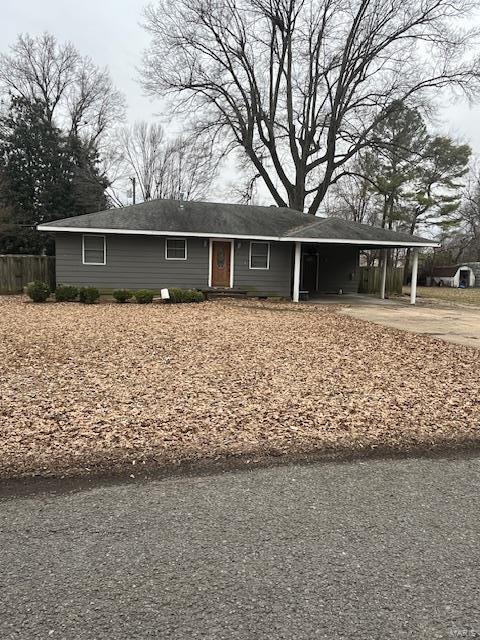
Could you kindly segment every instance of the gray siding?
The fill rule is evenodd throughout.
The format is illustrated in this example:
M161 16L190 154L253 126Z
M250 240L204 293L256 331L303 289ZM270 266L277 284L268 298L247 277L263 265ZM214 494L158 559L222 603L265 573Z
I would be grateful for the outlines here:
M250 241L246 240L235 241L235 252L234 259L235 263L234 282L234 287L247 290L250 295L291 297L292 262L292 243L282 242L270 242L270 266L269 270L249 269L249 261Z
M146 288L157 290L170 287L195 288L204 289L208 287L209 265L209 240L201 238L187 238L187 260L165 260L165 237L157 236L133 236L106 234L106 265L83 265L82 260L82 233L56 233L56 277L57 283L74 284L81 286L95 286L102 290L107 291L124 287L133 289ZM234 273L233 284L235 288L245 289L252 295L267 295L289 297L291 293L292 247L290 243L272 242L270 250L270 268L266 270L249 270L249 254L250 242L246 240L234 241Z
M157 236L134 236L106 234L106 265L99 266L82 264L82 233L57 233L56 238L56 282L88 286L95 286L102 290L111 290L124 287L133 289L146 288L157 290L170 287L191 288L205 288L208 284L208 258L209 254L208 241L198 238L187 238L187 260L165 260L165 238Z

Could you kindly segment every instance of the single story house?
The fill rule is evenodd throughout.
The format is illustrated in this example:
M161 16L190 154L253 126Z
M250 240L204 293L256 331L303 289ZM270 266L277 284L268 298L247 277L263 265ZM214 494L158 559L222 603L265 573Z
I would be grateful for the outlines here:
M419 248L437 246L434 241L340 219L315 217L286 208L171 200L153 200L144 203L73 217L39 225L37 229L56 235L56 282L88 286L95 286L102 290L148 288L156 290L172 287L204 289L217 288L244 290L250 295L288 297L298 302L303 290L313 295L323 293L357 293L359 277L359 253L361 249L409 247L413 249L414 286L411 299L414 303Z
M473 269L467 265L453 265L451 266L439 266L433 268L431 279L431 284L439 286L458 287L474 287L476 278Z

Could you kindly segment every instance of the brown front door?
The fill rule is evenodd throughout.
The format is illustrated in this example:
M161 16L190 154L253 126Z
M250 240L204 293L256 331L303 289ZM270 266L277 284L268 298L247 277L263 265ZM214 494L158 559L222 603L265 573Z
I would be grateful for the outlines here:
M231 249L231 242L215 241L212 244L212 270L211 287L230 287L230 271Z

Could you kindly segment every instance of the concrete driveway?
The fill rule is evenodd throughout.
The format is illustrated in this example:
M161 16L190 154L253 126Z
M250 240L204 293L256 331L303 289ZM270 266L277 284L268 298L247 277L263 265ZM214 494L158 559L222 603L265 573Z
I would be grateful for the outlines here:
M317 463L145 481L134 480L77 491L52 483L36 494L6 499L0 503L2 609L0 619L0 638L7 640L133 640L153 639L172 640L314 640L430 640L459 637L480 638L480 458L474 456L440 459L374 460L351 463Z
M459 344L480 348L480 308L474 306L446 305L418 301L416 306L411 306L407 302L391 300L387 301L374 301L379 303L374 305L371 301L367 302L361 299L348 306L341 306L341 312L359 319L370 321L391 327L428 335Z

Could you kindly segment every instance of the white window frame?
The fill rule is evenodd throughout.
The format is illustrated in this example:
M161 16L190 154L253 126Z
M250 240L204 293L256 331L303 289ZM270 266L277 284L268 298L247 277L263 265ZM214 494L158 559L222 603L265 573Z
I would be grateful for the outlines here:
M254 270L270 270L270 255L271 247L269 242L255 240L250 242L249 251L249 269ZM267 245L267 267L252 267L252 244L262 244Z
M106 248L106 236L101 234L96 234L90 233L92 234L82 234L82 261L83 265L92 266L105 266L107 261ZM86 262L85 257L85 237L99 237L103 239L103 262Z
M178 237L168 237L166 238L165 239L165 259L168 260L172 260L183 261L187 260L187 248L188 244L186 238ZM177 241L182 240L184 243L185 250L184 254L184 258L168 257L168 242L172 240Z

